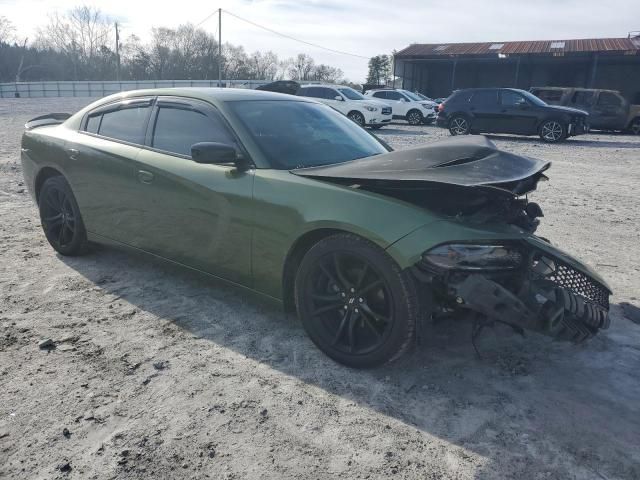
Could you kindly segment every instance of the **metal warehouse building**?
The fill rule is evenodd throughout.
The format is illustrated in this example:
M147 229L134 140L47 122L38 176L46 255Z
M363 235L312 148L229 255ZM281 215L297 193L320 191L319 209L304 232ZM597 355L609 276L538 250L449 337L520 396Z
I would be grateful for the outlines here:
M631 35L627 38L612 38L503 42L423 44L413 44L395 54L394 74L401 79L402 88L420 92L434 98L446 96L454 89L474 87L515 87L525 89L535 86L565 86L614 89L618 90L632 102L640 104L640 35Z

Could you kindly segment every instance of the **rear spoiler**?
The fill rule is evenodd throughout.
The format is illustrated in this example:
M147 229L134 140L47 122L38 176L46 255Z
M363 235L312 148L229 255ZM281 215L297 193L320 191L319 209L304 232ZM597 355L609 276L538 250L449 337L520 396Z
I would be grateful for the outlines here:
M28 121L25 125L25 130L30 130L39 127L49 125L56 125L62 123L72 116L68 113L51 113L49 114L40 116L32 119Z

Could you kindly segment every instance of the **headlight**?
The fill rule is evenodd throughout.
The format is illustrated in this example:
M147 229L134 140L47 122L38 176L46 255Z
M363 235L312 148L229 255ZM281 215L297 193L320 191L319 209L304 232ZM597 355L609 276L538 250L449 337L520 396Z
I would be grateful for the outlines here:
M424 103L420 105L424 106L423 107L429 110L433 110L434 107L433 106L429 104Z
M365 109L371 112L379 111L378 110L378 108L376 107L366 106Z
M494 270L515 269L521 265L523 258L521 253L516 249L510 246L502 245L445 244L433 248L424 253L422 257L424 261L440 268L448 269L471 270Z

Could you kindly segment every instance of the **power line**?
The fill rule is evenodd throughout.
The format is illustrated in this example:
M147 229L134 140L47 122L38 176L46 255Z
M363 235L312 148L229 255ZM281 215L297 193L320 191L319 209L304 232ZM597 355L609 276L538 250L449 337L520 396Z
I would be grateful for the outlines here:
M201 21L195 25L196 28L203 24L204 23L212 17L218 13L218 9L215 9L215 10Z
M339 54L360 58L369 60L369 57L364 56L351 53L322 46L314 43L299 39L283 33L274 30L244 18L232 13L227 10L223 9L224 12L240 20L262 29L271 33L297 42L328 51ZM213 15L212 13L205 21Z

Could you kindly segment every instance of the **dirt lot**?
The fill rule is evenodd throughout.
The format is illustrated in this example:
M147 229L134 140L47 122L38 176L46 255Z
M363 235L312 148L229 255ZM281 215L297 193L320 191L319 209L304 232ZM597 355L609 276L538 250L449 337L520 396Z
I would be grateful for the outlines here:
M24 121L39 114L79 109L88 99L0 100L0 478L130 478L269 478L574 479L640 479L640 326L631 321L640 303L640 196L640 138L601 134L579 137L557 146L544 145L534 138L495 137L496 144L512 151L552 160L551 179L533 196L546 211L541 233L598 268L613 286L612 328L584 346L567 345L532 335L523 338L501 329L486 332L479 342L482 359L475 357L467 325L439 325L423 347L392 365L372 371L353 371L335 364L314 348L297 322L273 306L207 279L131 253L101 247L82 258L63 258L53 253L40 230L36 210L22 183L18 143ZM448 134L436 128L393 125L379 134L397 148L436 140ZM50 338L58 345L50 352L38 348L38 341Z

